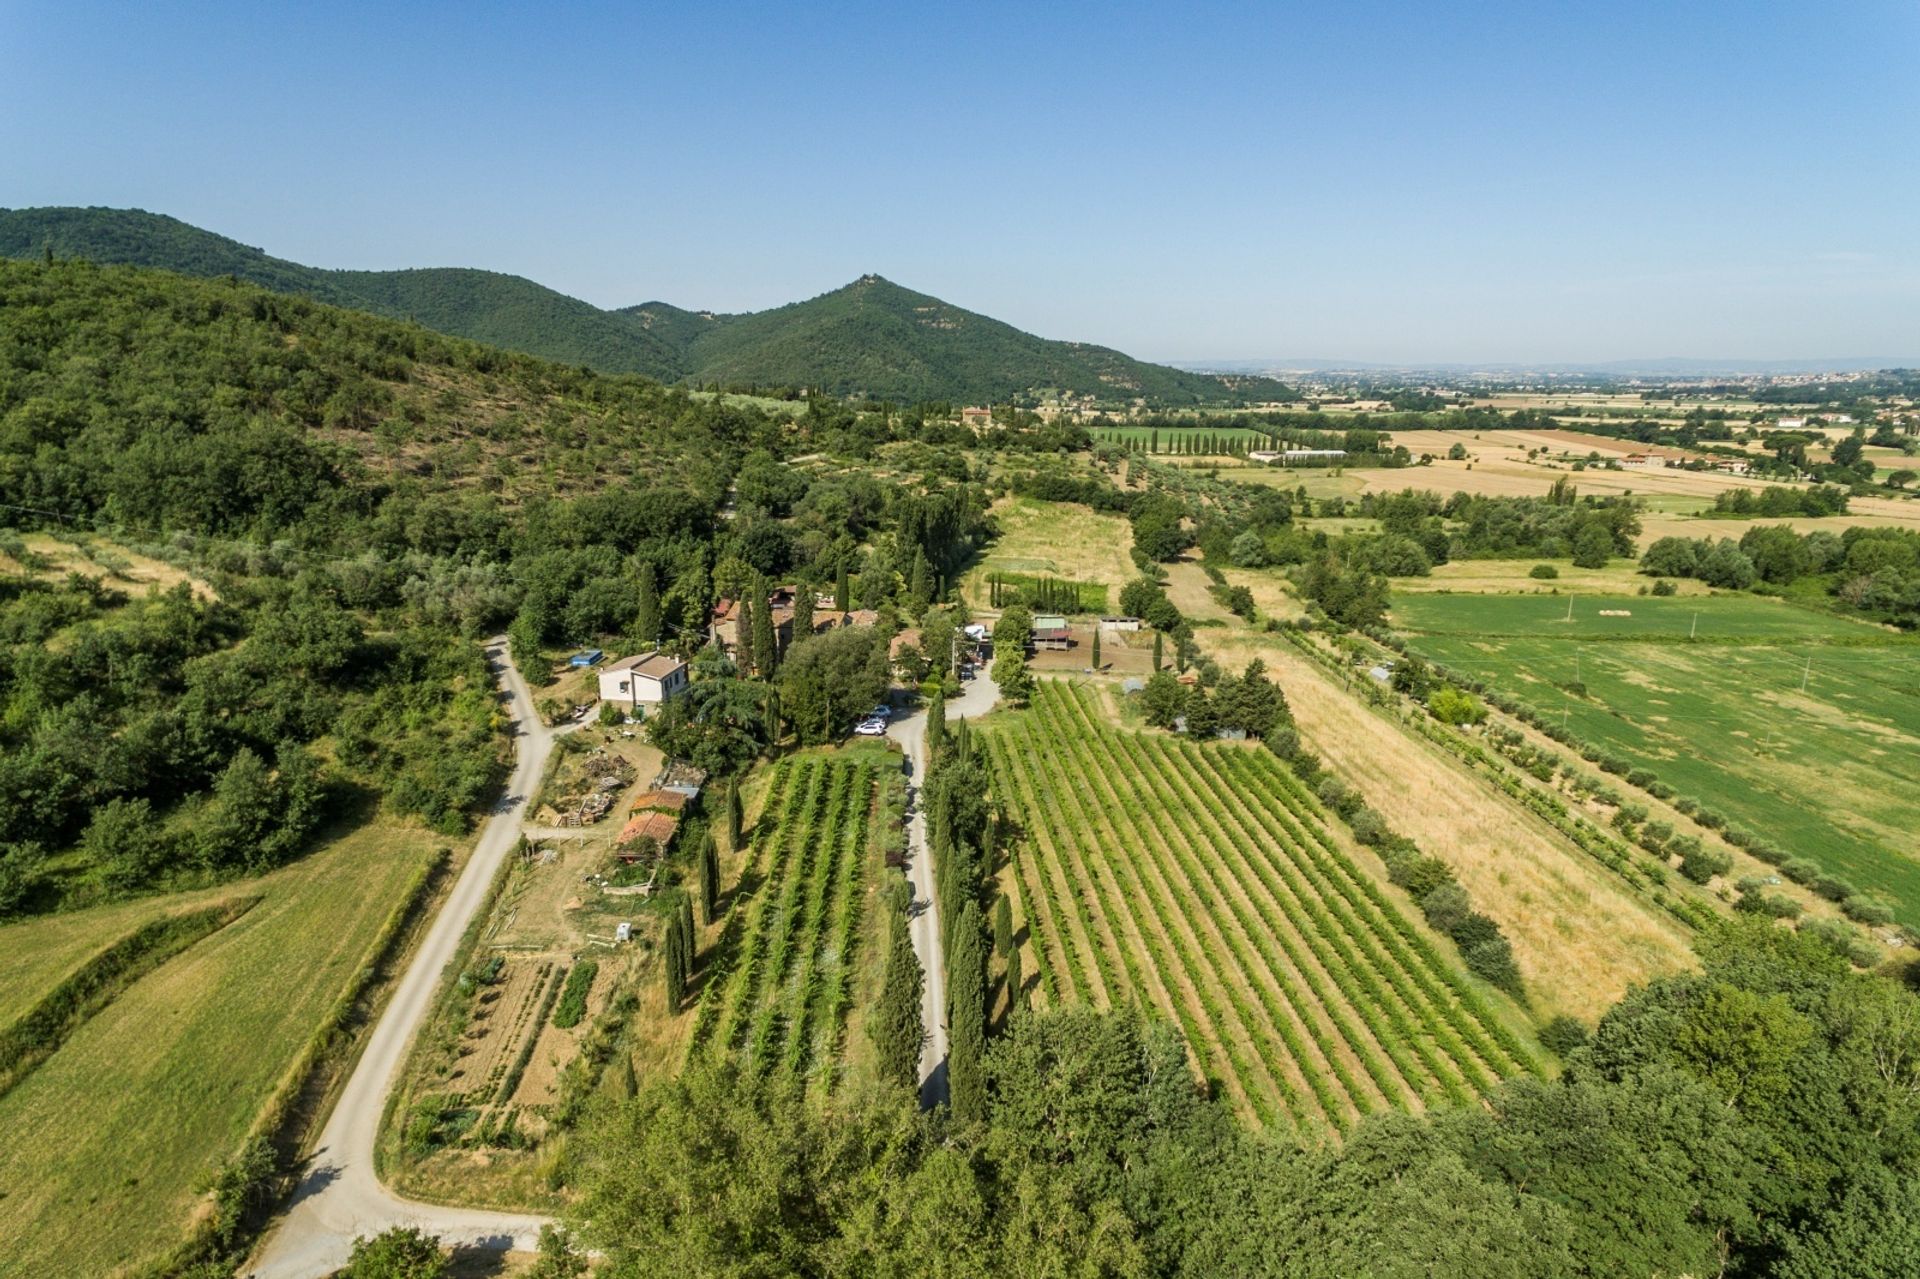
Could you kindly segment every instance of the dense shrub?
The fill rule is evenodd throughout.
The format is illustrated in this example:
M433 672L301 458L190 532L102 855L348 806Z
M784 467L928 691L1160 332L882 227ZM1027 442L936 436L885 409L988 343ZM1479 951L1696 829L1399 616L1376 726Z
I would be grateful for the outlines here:
M1557 1056L1563 1059L1575 1050L1585 1045L1591 1036L1588 1028L1580 1021L1566 1014L1560 1014L1552 1018L1542 1027L1539 1037L1542 1045Z
M1857 922L1871 926L1878 926L1891 923L1894 917L1892 907L1880 900L1856 894L1847 897L1841 903L1842 910L1850 918Z

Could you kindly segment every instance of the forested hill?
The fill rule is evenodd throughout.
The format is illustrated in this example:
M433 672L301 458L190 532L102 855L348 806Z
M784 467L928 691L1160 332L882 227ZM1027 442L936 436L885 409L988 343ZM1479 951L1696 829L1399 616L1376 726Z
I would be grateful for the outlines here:
M630 315L602 310L518 276L460 268L383 271L328 271L292 262L166 216L143 211L96 208L0 209L0 257L84 258L99 263L152 267L203 277L233 276L278 292L302 294L324 302L415 321L435 330L609 373L639 373L665 381L677 380L684 372L677 344L655 335Z
M723 315L654 302L609 312L517 276L460 268L337 272L304 266L160 214L104 208L0 209L0 257L82 257L95 262L155 267L196 276L234 276L274 290L415 321L432 329L604 372L634 372L661 380L737 386L809 386L897 401L997 402L1051 392L1171 405L1293 399L1290 389L1267 378L1201 375L1143 362L1107 348L1042 338L870 275L820 297L758 313Z
M268 292L248 283L70 260L48 264L0 260L0 501L84 527L98 521L138 529L292 540L307 547L497 555L513 521L553 498L613 489L644 475L717 502L729 483L731 459L780 431L771 419L635 376L606 376L499 350L387 318Z
M1007 400L1037 390L1113 399L1141 398L1163 404L1286 399L1287 388L1266 378L1226 380L1139 361L1106 347L1039 338L996 320L910 290L875 275L867 275L842 288L804 302L728 319L701 332L690 348L697 378L724 383L813 384L841 394L864 394L905 401L944 399Z

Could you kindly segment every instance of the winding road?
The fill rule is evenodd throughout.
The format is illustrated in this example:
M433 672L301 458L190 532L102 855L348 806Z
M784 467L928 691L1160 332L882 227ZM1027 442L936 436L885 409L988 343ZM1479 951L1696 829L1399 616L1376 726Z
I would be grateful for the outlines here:
M512 718L518 757L507 789L484 828L473 853L377 1023L323 1131L306 1172L278 1224L266 1238L247 1274L260 1279L320 1279L346 1266L353 1239L395 1226L416 1226L452 1245L489 1249L532 1249L545 1219L537 1216L430 1205L399 1198L381 1185L374 1168L374 1153L384 1107L409 1049L429 1011L438 983L502 864L518 841L525 809L543 773L557 733L541 724L530 690L508 655L504 637L495 637L484 649Z
M891 723L887 734L902 746L910 761L915 800L908 826L909 844L908 874L916 895L910 925L910 937L926 978L923 990L922 1023L927 1029L920 1065L920 1092L922 1105L929 1108L947 1099L948 1034L943 951L935 885L936 878L928 843L925 814L918 802L919 787L927 767L925 709ZM975 718L990 711L998 700L998 690L983 665L974 679L966 683L960 696L946 704L945 719Z

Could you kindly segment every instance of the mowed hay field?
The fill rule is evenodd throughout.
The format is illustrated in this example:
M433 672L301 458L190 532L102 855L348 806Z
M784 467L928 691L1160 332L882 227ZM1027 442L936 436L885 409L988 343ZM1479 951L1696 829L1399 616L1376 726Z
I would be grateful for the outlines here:
M366 962L384 923L431 854L437 837L411 826L376 820L285 869L223 891L264 897L250 912L140 979L86 1023L0 1102L0 1275L104 1274L154 1258L182 1239L197 1201L193 1188L207 1171L235 1150L324 1016ZM82 926L77 919L32 921L0 930L0 953L18 954L19 939ZM103 910L105 942L136 926L140 916L124 906ZM75 964L99 948L74 946ZM146 902L148 916L164 907Z
M1498 921L1511 942L1537 1017L1568 1013L1591 1022L1636 983L1693 966L1692 937L1682 924L1646 901L1551 827L1501 794L1467 765L1369 707L1333 674L1278 636L1243 629L1206 633L1207 652L1236 669L1258 656L1286 691L1306 746L1327 760L1395 829L1450 865L1478 908ZM1354 857L1384 885L1385 868L1372 853L1355 846Z
M1420 595L1397 598L1392 619L1415 650L1565 720L1576 734L1605 752L1621 756L1740 826L1888 901L1904 924L1920 926L1920 869L1912 834L1920 824L1920 639L1756 597L1579 597L1567 622L1567 601L1526 597ZM1578 679L1585 697L1562 687ZM1601 618L1603 608L1631 615Z
M987 720L979 738L990 759L996 802L1015 824L1009 866L1001 872L1024 940L1023 971L1037 974L1029 997L1037 1004L1149 1005L1180 1025L1199 1066L1240 1112L1260 1123L1312 1136L1344 1132L1366 1113L1469 1100L1501 1078L1534 1070L1533 1055L1491 1006L1495 997L1464 976L1437 941L1385 896L1328 835L1318 806L1272 754L1260 749L1120 730L1108 720L1090 686L1042 680L1031 709Z
M989 606L989 577L995 573L1037 575L1088 582L1123 583L1136 574L1130 558L1131 530L1124 516L1103 514L1078 504L1054 503L1014 496L996 503L991 511L1000 531L984 559L966 573L959 586L966 600L975 609Z
M873 899L880 880L879 785L889 769L897 776L900 757L884 748L859 748L791 757L773 766L738 881L727 899L727 917L713 947L703 956L688 1052L730 1057L748 1070L825 1094L834 1088L852 1051L847 1033L851 1008L875 995L875 921L881 908Z

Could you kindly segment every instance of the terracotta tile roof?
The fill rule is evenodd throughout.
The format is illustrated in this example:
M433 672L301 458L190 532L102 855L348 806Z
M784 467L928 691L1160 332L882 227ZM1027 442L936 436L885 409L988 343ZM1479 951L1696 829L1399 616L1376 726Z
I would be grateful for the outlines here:
M651 838L663 849L670 841L677 828L678 818L671 814L655 811L650 811L633 816L622 830L618 842L621 846L633 844L643 838Z
M674 813L681 813L690 798L682 792L659 789L654 789L643 793L636 797L631 806L632 810L637 813L647 810L658 810Z

